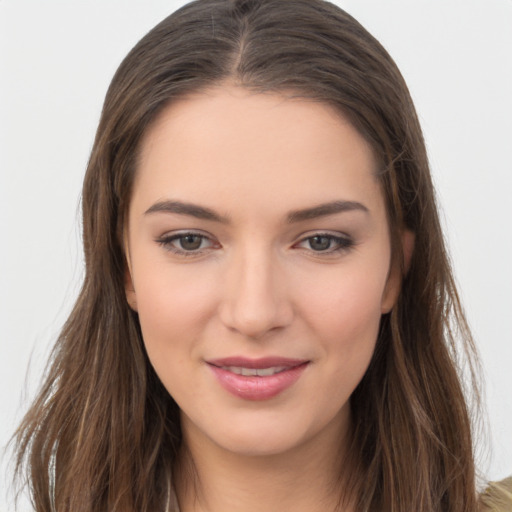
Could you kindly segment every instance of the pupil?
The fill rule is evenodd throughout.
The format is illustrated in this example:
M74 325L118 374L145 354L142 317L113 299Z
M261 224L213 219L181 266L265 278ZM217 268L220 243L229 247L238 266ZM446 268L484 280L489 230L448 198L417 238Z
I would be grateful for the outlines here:
M202 239L200 236L191 234L192 235L187 235L183 236L180 240L180 244L183 249L188 250L195 250L199 249L201 245Z
M311 238L310 243L311 248L316 251L320 251L329 249L330 247L331 242L330 238L323 236L316 236Z

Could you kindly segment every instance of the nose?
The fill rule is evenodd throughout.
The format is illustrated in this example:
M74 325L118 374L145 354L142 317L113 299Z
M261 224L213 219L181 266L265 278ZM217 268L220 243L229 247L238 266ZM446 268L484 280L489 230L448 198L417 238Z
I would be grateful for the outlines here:
M293 318L293 309L289 294L286 277L275 258L272 258L271 251L261 251L257 254L253 251L248 251L235 257L230 263L223 287L223 294L220 309L220 319L228 329L235 331L247 338L258 340L264 338L266 334L285 328L290 324Z

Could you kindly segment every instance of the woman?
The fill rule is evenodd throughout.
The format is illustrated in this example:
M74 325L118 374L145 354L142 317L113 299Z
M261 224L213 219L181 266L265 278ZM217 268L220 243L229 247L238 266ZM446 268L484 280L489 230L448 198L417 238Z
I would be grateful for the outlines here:
M460 350L474 369L474 348L460 307L443 244L422 135L408 91L394 63L376 40L348 15L328 3L308 0L201 0L183 8L156 27L132 50L117 72L109 89L84 183L83 212L86 274L82 292L59 340L49 378L18 432L20 464L27 460L36 510L178 510L293 510L477 510L470 418L454 361ZM456 350L453 332L460 332L464 346Z

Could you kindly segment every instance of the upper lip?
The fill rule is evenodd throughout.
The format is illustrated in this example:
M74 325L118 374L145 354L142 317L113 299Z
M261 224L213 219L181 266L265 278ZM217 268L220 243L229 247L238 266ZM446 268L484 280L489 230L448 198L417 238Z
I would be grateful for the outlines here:
M259 358L250 358L239 356L232 357L229 357L216 359L212 359L205 361L209 364L218 367L238 367L254 369L263 369L275 367L279 367L292 368L310 361L303 359L289 358L276 356L272 356Z

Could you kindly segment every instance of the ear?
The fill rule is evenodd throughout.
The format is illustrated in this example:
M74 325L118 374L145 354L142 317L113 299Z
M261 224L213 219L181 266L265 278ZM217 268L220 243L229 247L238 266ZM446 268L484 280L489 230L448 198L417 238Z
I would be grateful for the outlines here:
M136 312L138 311L137 306L137 299L132 277L131 266L130 261L127 254L126 258L124 279L125 293L127 301L131 309Z
M401 236L402 244L403 266L403 277L407 274L409 270L414 250L415 242L415 235L412 231L408 230L403 230Z
M405 229L401 234L401 240L402 256L403 260L401 265L397 262L393 262L390 269L381 302L381 313L384 314L389 313L397 301L400 292L402 281L409 269L414 249L415 236L413 232Z

